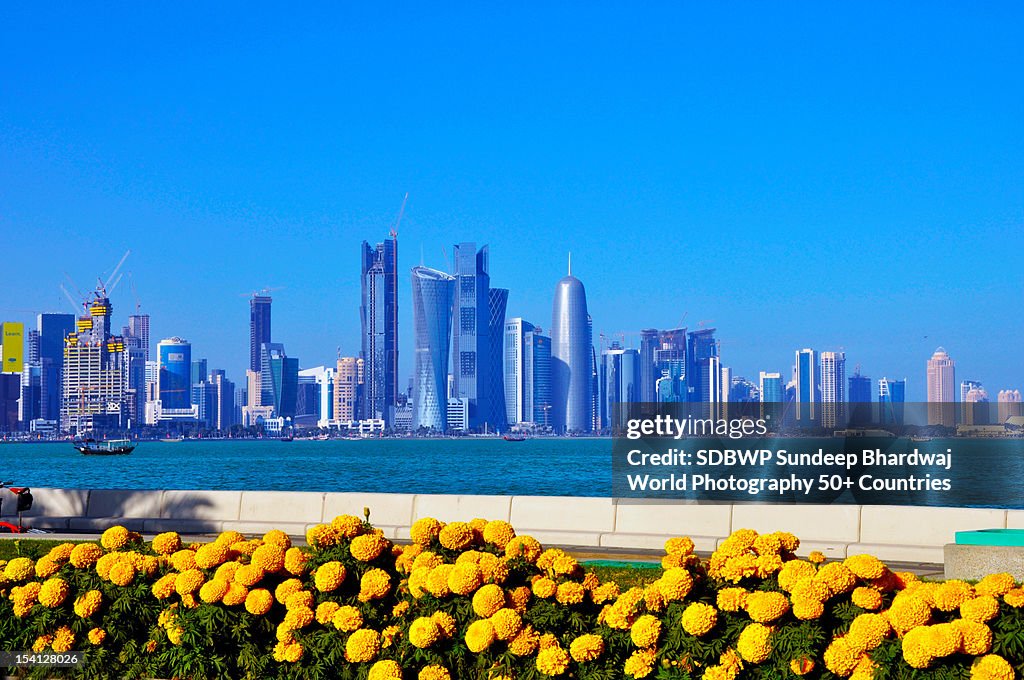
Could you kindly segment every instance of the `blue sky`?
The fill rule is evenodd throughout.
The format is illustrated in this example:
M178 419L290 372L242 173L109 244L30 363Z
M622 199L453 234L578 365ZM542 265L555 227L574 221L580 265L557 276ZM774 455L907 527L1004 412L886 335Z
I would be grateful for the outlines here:
M536 3L510 7L392 3L331 4L286 10L269 3L226 3L5 5L0 10L0 229L2 248L0 318L30 321L32 310L69 309L58 287L66 270L83 288L130 250L129 269L156 336L182 335L213 365L239 379L248 357L248 291L274 285L274 337L307 367L358 351L358 245L384 238L406 191L411 195L400 232L402 375L408 377L412 351L408 268L422 261L441 268L455 241L490 243L493 285L511 288L508 313L549 326L552 293L571 249L575 272L585 283L595 326L609 334L709 320L719 329L724 363L750 378L760 369L789 372L797 348L839 349L870 376L908 377L908 399L924 397L924 362L938 344L950 350L961 376L981 379L990 390L1023 386L1021 300L1024 287L1024 54L1018 38L1024 12L1019 3L853 3L643 3ZM126 279L113 296L119 321L135 305Z

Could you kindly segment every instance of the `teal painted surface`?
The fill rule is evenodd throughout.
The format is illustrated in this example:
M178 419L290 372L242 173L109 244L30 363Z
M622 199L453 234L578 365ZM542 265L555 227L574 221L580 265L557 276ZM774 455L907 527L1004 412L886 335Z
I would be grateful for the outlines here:
M624 568L649 569L661 569L660 563L654 562L628 561L608 560L585 560L581 563L586 567Z
M1017 546L1024 547L1024 529L985 529L987 530L965 531L956 532L955 537L956 544L961 545L1011 546Z

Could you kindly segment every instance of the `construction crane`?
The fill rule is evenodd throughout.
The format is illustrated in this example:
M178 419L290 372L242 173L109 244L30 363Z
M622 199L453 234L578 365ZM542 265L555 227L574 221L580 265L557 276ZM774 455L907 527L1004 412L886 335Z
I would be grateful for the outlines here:
M393 239L397 239L399 226L404 215L404 212L409 194L406 192L403 199L399 213L389 233L390 237Z
M269 295L271 292L284 289L284 286L276 286L272 287L265 287L258 290L251 291L250 293L240 293L239 296L242 297L255 297L261 295Z
M100 282L99 290L101 290L104 296L109 296L120 281L121 278L118 273L131 252L129 248L124 254L115 267L105 282Z
M132 272L128 272L130 288L135 302L135 307L136 315L139 315L141 311L141 302L136 289Z

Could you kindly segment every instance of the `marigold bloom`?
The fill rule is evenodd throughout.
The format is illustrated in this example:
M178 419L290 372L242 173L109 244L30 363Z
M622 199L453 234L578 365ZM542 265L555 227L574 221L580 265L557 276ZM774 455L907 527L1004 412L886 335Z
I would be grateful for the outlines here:
M415 543L425 547L430 545L434 538L438 537L440 532L444 525L443 523L434 518L428 517L424 517L414 522L410 530L410 534L411 540Z
M637 619L630 628L630 636L634 645L642 648L651 647L656 644L661 631L661 621L652 615L646 614Z
M201 569L211 569L216 567L223 563L228 557L229 552L228 547L220 543L213 542L202 546L195 552L194 558L196 566Z
M41 587L39 592L38 599L39 603L48 608L54 608L60 606L66 598L69 592L69 587L66 581L60 578L51 578L44 582Z
M60 564L48 555L46 555L38 559L34 566L36 578L48 578L60 570Z
M442 632L436 622L431 617L419 617L409 626L409 641L413 646L423 649L429 647L442 637Z
M931 617L931 607L918 597L907 593L899 593L894 600L887 613L890 622L895 630L899 633L904 633L918 626L924 625Z
M390 543L381 533L368 533L353 538L350 547L350 553L356 559L365 562L369 562L377 558L390 548Z
M866 613L857 616L851 623L846 639L852 648L860 652L873 650L879 646L892 629L888 619L882 614Z
M286 609L290 610L301 607L312 608L314 603L313 593L305 590L299 590L289 595L284 602Z
M244 541L245 539L244 535L237 531L233 530L228 530L220 533L214 541L228 547L229 547L237 543Z
M380 599L386 596L390 591L390 577L387 572L379 568L375 568L364 573L360 580L360 591L358 596L359 600L365 602L371 600Z
M25 580L31 577L34 573L34 563L30 558L24 557L18 557L9 561L4 568L4 575L8 580L17 582Z
M784 563L778 574L778 582L781 589L786 592L792 592L795 585L804 579L813 577L817 571L815 565L807 561L801 560L791 560Z
M286 552L291 546L291 539L286 532L276 529L272 529L264 535L263 540L265 544L276 545Z
M285 604L291 595L304 589L302 583L298 578L290 578L279 583L275 589L275 597L281 604Z
M244 603L248 593L248 588L240 583L234 582L230 583L227 591L222 598L221 602L227 606L236 606Z
M770 635L771 629L760 623L755 622L747 625L741 632L737 642L737 651L743 660L752 663L760 663L766 660L771 652Z
M595 634L584 634L575 638L570 645L569 652L572 659L579 663L583 663L595 660L603 654L605 645L602 637Z
M860 653L853 649L845 638L839 638L832 640L825 650L823 657L824 664L828 670L837 675L845 677L851 674L859 661Z
M423 667L417 676L418 680L452 680L450 672L443 666L434 664Z
M842 564L848 568L856 577L868 580L872 580L882 577L886 570L885 564L876 557L868 554L858 554L847 557Z
M477 653L484 651L496 640L496 636L493 625L489 620L478 620L471 623L466 632L465 637L466 644L470 651Z
M174 569L180 572L197 567L195 556L195 551L188 549L181 549L172 554L170 559Z
M541 673L550 676L557 676L563 674L567 670L570 659L569 653L557 646L553 646L541 650L538 654L536 662L536 668Z
M117 525L109 528L102 533L100 540L102 547L109 551L118 551L128 544L132 538L130 533L125 527Z
M106 632L102 628L94 627L88 631L87 638L90 643L97 646L102 645L106 637Z
M951 625L958 629L961 636L961 651L968 655L979 656L987 653L991 650L993 638L992 630L983 623L962 619L957 619L950 622Z
M502 608L495 612L490 618L497 639L504 641L510 640L516 636L522 628L522 618L515 610L508 608Z
M325 626L332 623L333 617L340 607L338 603L330 601L319 603L315 610L315 618L318 623Z
M352 633L346 642L345 649L345 659L351 663L363 663L371 661L375 659L380 650L380 636L378 632L372 629L360 628Z
M962 618L982 623L984 623L994 618L998 614L999 608L998 601L992 595L983 595L971 599L964 602L960 607L960 613Z
M676 537L665 540L664 549L668 555L678 555L685 556L693 553L695 546L693 540L689 537Z
M500 520L495 520L487 523L483 529L483 540L494 545L503 551L516 534L514 528L507 522Z
M853 604L861 608L869 610L876 610L880 609L883 603L881 593L874 587L862 587L855 588L851 595L851 600Z
M82 618L88 618L94 615L99 609L102 603L102 593L98 590L90 590L76 598L73 609L76 615Z
M540 555L542 550L540 543L532 537L527 535L522 535L515 537L508 542L505 549L505 556L511 559L521 557L529 562L536 562Z
M70 651L74 648L76 638L74 633L68 626L60 626L55 632L52 640L51 647L55 653L62 653Z
M402 671L400 666L395 660L379 660L370 669L367 680L401 680L402 676Z
M334 627L339 630L345 632L350 632L355 631L361 628L363 624L363 618L361 612L356 607L349 605L342 605L336 609L332 617L331 621Z
M193 568L185 571L177 575L175 579L175 590L180 595L184 595L194 593L199 590L205 581L203 573L198 569Z
M172 573L165 575L156 581L151 588L154 597L158 599L165 599L171 596L175 591L175 582L177 575Z
M265 574L262 568L254 564L249 564L238 567L234 572L233 581L238 584L248 588L254 586L262 580Z
M306 573L309 556L300 548L296 547L291 547L286 550L284 568L290 574L296 576L300 576Z
M317 568L314 574L314 584L317 590L321 592L331 592L337 589L343 583L346 576L346 569L339 561L330 561Z
M318 524L308 529L306 533L306 540L308 545L315 549L320 549L336 545L340 542L341 535L337 529L331 524Z
M648 676L653 671L656 653L653 649L636 650L627 659L624 665L624 673L629 676L635 678L643 678Z
M933 656L929 653L926 641L928 634L927 629L923 626L919 626L908 631L904 637L901 644L904 661L913 668L921 669L926 668L930 665L933 660Z
M199 592L199 596L202 601L209 604L220 602L229 589L229 582L215 578L201 585Z
M820 618L824 613L824 605L820 600L807 597L794 597L792 601L792 611L794 616L801 620L812 620Z
M747 596L745 608L752 620L763 623L767 623L777 620L789 611L789 602L784 594L773 591L754 591Z
M532 590L535 596L542 599L547 599L553 597L557 591L557 584L551 579L547 577L543 577L538 579L533 583Z
M465 596L475 591L482 583L482 572L477 564L464 563L454 565L448 577L448 584L449 588L453 593Z
M472 545L475 537L473 529L468 523L462 522L452 522L444 526L440 531L438 535L438 539L442 546L450 550L462 550Z
M971 668L971 680L1012 680L1015 676L1015 672L1013 668L1003 657L993 654L988 654L974 661Z
M266 573L277 573L283 570L285 566L285 560L286 550L279 545L273 544L264 544L255 549L251 557L251 564L257 567Z
M457 628L455 619L449 613L442 611L437 611L432 614L430 618L437 624L443 635L447 638L451 638L455 633Z
M718 591L716 598L716 602L718 609L725 611L734 612L744 607L749 593L746 589L739 587L728 587Z
M691 603L684 611L681 617L681 624L683 629L689 634L695 636L703 636L712 630L718 622L717 611L714 607L704 603Z
M571 581L559 583L556 590L556 599L560 604L567 605L579 604L583 602L586 592L582 584Z
M1011 574L1005 572L987 575L979 581L975 587L975 590L978 595L985 595L1000 596L1004 595L1016 587L1017 583Z

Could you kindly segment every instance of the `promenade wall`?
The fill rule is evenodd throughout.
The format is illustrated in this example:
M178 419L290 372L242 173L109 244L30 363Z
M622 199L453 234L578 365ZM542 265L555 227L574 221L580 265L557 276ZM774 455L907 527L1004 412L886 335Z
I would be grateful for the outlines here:
M694 502L674 504L611 498L250 491L65 489L36 487L34 508L25 515L27 525L57 531L96 532L117 524L148 534L173 530L185 533L212 533L232 529L245 533L262 533L275 527L301 537L307 527L346 513L362 516L364 506L371 510L371 521L393 539L407 539L412 522L427 515L445 521L467 521L475 517L510 521L519 533L528 533L548 545L612 548L637 550L660 549L667 537L691 535L698 550L711 551L735 529L750 528L763 532L787 530L802 538L800 554L819 549L831 558L869 552L885 560L943 563L943 545L954 542L955 531L991 528L1024 528L1024 511L897 506L716 504ZM6 519L15 513L13 499L1 507Z

